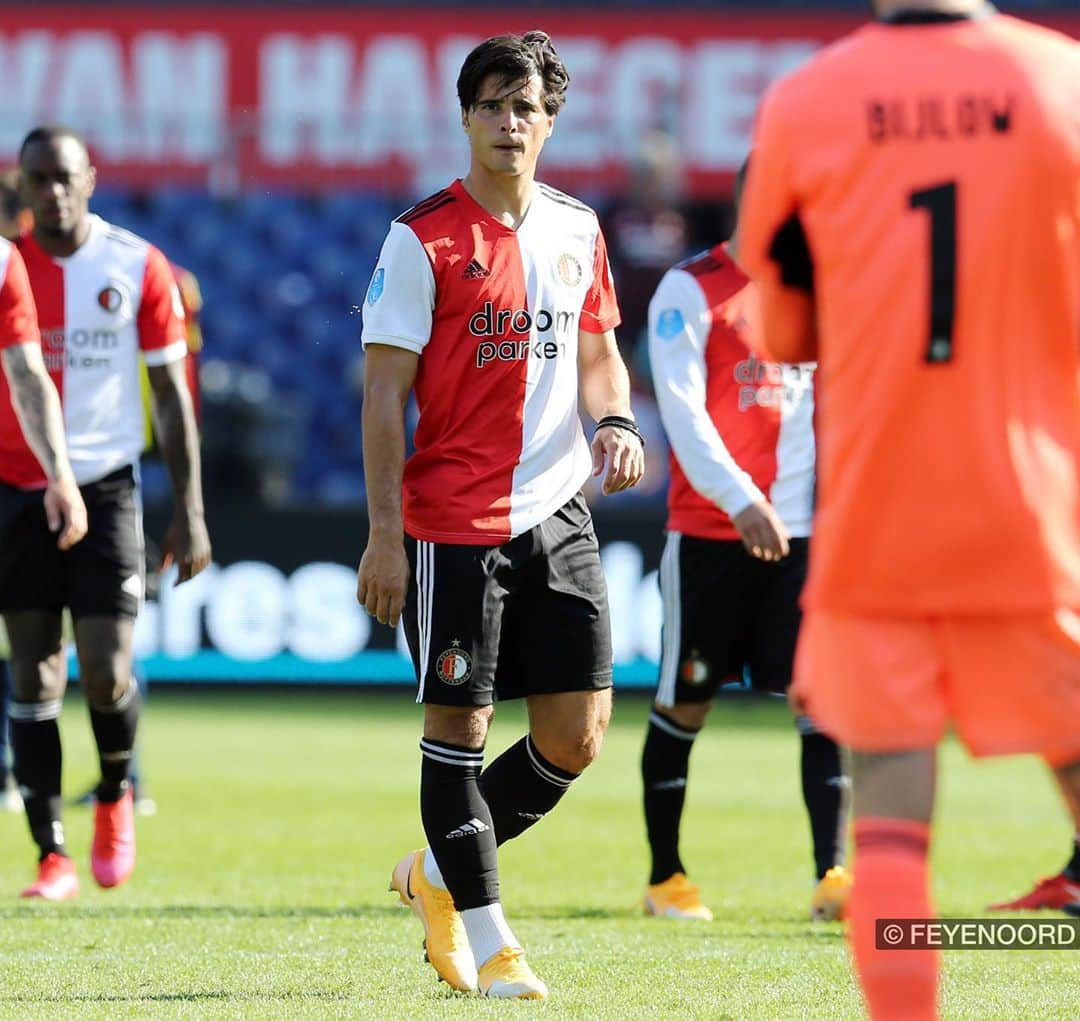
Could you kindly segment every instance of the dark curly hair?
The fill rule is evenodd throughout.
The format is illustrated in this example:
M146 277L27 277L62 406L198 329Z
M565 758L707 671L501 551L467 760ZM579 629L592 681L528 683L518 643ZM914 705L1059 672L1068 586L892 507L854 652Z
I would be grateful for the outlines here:
M569 81L569 75L548 34L539 30L531 30L519 36L510 34L490 38L473 49L464 61L457 80L457 90L461 108L467 112L475 105L481 85L488 76L494 74L507 84L523 81L538 74L543 82L542 102L547 116L555 116L564 105Z

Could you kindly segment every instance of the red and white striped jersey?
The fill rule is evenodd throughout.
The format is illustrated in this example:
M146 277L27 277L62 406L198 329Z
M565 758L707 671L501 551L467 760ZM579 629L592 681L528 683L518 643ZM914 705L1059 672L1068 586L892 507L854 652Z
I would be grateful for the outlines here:
M28 233L15 242L26 264L39 319L45 363L61 396L70 461L78 484L96 481L119 467L137 462L145 443L138 364L140 351L148 365L162 365L185 357L187 349L182 307L167 260L159 250L140 238L91 215L90 235L71 257L55 258L43 251ZM22 488L39 488L47 482L30 448L23 441L4 451L0 480ZM0 428L6 437L14 414L8 394L0 404Z
M16 248L7 240L0 238L0 349L27 343L40 343L40 333L30 285L22 258ZM0 481L8 481L10 466L18 462L29 449L14 410L5 374L0 370ZM40 472L40 467L31 452L32 465Z
M763 360L753 352L761 347L750 340L761 330L755 288L728 254L726 245L720 245L667 271L649 306L649 352L656 397L672 450L668 529L700 538L738 539L731 519L752 503L767 498L795 538L810 535L815 469L813 362L789 366Z
M406 532L421 540L457 544L500 544L545 520L577 492L591 473L591 457L578 414L578 329L601 334L620 322L603 236L592 209L539 182L525 218L514 231L481 207L457 181L404 213L390 228L365 299L362 343L401 347L420 355L414 389L420 414L415 436L415 452L405 465L403 506Z

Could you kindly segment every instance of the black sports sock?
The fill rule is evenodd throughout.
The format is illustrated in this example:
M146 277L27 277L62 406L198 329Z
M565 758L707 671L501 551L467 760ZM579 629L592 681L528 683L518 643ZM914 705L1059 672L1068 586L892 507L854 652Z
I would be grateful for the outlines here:
M11 730L15 775L22 791L27 819L32 838L39 848L41 859L53 852L67 855L61 818L62 808L61 787L62 751L57 720L61 709L61 700L39 703L10 703Z
M1071 880L1075 882L1080 882L1080 831L1074 836L1074 841L1071 858L1063 870L1064 874Z
M89 707L90 720L97 745L102 779L96 791L97 800L104 802L116 802L126 790L140 710L140 700L138 686L133 680L124 694L111 706L99 706L91 703Z
M482 766L483 750L474 750L426 739L421 740L422 761L420 799L421 815L428 843L458 910L480 907L499 901L496 841L492 816L478 783Z
M651 861L650 886L665 881L677 872L686 872L678 852L680 822L684 805L690 752L699 731L683 727L654 709L650 715L641 766L644 791L644 808Z
M801 775L803 796L810 822L817 879L821 879L830 868L843 863L846 849L847 779L844 775L839 748L832 739L818 732L808 717L799 717L796 721L801 737Z
M579 774L568 772L548 762L538 751L530 736L528 734L491 763L480 776L480 787L494 822L496 841L498 846L518 836L537 822L553 809Z

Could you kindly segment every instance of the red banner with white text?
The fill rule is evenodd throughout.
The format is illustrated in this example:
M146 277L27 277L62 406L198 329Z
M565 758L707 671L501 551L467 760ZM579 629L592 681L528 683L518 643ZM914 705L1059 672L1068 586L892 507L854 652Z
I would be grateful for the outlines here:
M736 14L720 11L550 13L333 8L204 10L177 5L152 9L4 7L0 24L0 162L13 162L20 139L36 123L60 121L86 133L105 182L188 182L228 188L275 184L306 188L348 184L410 194L441 187L449 174L463 172L467 159L455 93L456 74L468 49L488 35L540 26L551 33L572 75L568 102L544 157L544 178L571 188L596 191L620 187L650 132L662 131L676 138L690 189L703 197L725 188L746 151L752 114L762 91L772 79L808 58L819 46L858 25L857 17L821 14ZM1080 16L1045 16L1045 22L1080 34Z

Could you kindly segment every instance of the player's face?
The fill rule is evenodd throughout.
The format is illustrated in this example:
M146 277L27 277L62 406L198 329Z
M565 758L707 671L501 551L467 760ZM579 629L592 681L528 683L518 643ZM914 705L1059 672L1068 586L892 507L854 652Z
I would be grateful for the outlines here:
M86 220L90 198L94 190L95 174L85 149L76 139L62 136L37 142L27 147L20 163L22 195L34 218L35 229L47 235L62 237L73 235Z
M494 74L488 76L481 85L476 103L469 111L463 111L462 121L469 138L473 161L493 174L515 176L533 172L540 152L553 129L555 118L545 112L542 103L542 80L538 74L524 81L510 82Z

